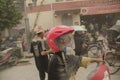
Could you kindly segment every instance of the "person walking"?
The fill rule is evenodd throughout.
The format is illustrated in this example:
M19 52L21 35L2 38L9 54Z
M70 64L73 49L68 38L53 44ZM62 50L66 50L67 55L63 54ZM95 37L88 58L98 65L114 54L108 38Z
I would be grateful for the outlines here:
M36 26L34 30L36 35L35 36L32 41L31 44L31 53L33 53L35 61L36 66L39 72L39 74L40 80L45 80L45 73L47 72L48 66L48 56L46 55L41 55L42 52L47 50L45 37L44 36L44 29L40 26Z
M61 26L56 26L50 30L46 38L47 43L50 48L55 52L51 58L48 68L48 80L74 80L75 78L74 79L75 74L80 66L85 67L87 67L88 63L93 62L102 62L102 59L100 58L96 58L98 59L94 58L83 57L72 55L74 54L67 54L66 51L66 47L72 45L71 43L74 43L71 41L74 41L73 38L72 32L74 31L73 28L72 28L68 26L59 25Z

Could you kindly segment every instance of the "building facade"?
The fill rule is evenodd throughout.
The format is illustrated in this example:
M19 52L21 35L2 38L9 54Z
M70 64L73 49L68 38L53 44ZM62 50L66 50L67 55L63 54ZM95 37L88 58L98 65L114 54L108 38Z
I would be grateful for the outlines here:
M35 23L36 24L39 25L44 26L45 29L50 29L50 28L55 26L56 25L62 25L60 24L72 26L73 25L81 25L82 18L84 20L89 19L89 22L94 16L96 17L97 15L97 18L105 17L114 16L114 22L119 16L120 18L120 0L26 0L26 7L27 15L29 19L29 21L30 31L33 27ZM112 20L110 21L113 21L113 17ZM37 21L36 19L37 16Z

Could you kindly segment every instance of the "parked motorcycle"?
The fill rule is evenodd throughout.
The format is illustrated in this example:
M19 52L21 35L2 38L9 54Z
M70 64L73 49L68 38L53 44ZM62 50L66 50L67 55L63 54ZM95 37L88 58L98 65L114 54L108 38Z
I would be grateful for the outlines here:
M110 75L111 72L109 67L107 59L108 55L107 56L108 52L110 52L106 46L105 45L104 43L103 45L103 40L101 40L96 44L99 44L100 48L99 48L101 51L101 55L96 57L102 57L103 59L103 63L100 65L98 64L95 70L94 68L94 71L90 72L90 74L88 76L88 80L111 80ZM89 55L89 57L90 57L90 56Z
M20 58L23 57L21 50L22 49L18 46L17 46L16 42L8 40L4 41L4 42L0 44L0 51L4 51L3 52L8 49L11 48L12 48L12 53L16 55Z
M104 50L102 53L104 55L102 55L104 62L95 69L94 71L90 72L90 74L88 76L88 80L111 80L110 74L108 66L107 66L105 61L106 53Z
M96 72L95 72L94 76L93 76L88 80L110 80L110 74L107 66L103 64L101 65L100 66Z
M18 57L14 54L12 52L13 48L9 48L5 50L0 52L0 67L3 67L4 65L8 65L12 66L17 64L18 60Z

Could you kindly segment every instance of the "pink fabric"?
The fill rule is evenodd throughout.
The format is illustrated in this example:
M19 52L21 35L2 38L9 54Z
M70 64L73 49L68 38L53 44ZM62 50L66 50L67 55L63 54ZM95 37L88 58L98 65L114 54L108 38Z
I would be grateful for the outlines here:
M108 71L109 75L109 79L110 78L110 74L107 66L103 64L101 65L100 66L97 72L96 73L90 80L103 80L104 79L104 75L105 71Z

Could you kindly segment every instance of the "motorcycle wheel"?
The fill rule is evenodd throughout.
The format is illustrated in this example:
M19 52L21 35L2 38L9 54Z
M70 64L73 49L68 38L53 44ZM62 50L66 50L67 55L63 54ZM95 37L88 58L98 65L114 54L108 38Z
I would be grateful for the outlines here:
M16 55L12 55L9 60L9 63L12 67L13 66L17 65L18 61L18 57Z
M102 52L101 48L96 45L91 45L90 48L89 46L87 51L88 57L95 58L101 57L102 56L101 52Z

